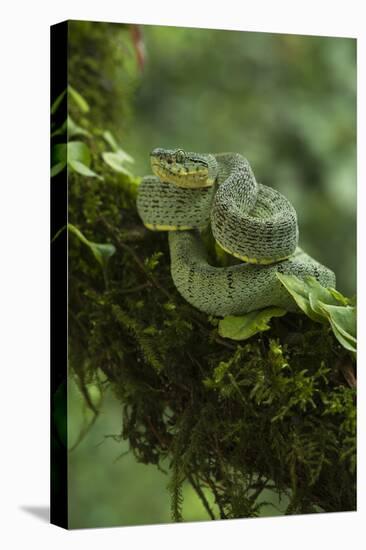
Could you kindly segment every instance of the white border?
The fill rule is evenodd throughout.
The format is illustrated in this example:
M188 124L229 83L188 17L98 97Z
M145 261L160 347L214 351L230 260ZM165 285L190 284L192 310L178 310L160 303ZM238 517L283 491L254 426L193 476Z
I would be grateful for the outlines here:
M47 2L36 0L29 2L13 1L7 4L1 19L1 134L2 141L0 197L1 213L1 363L1 477L1 539L6 540L4 548L22 548L25 544L40 548L87 548L114 547L185 548L189 545L205 548L241 547L250 548L308 548L357 549L361 547L361 529L365 516L365 454L362 450L364 445L365 411L363 363L365 346L360 345L359 444L359 512L351 513L198 523L191 524L90 530L67 532L47 524L22 510L21 506L45 506L49 497L49 397L49 192L48 149L49 61L49 25L67 19L98 20L289 33L357 37L359 54L358 103L359 138L358 175L359 248L358 252L359 310L366 311L362 276L365 257L363 252L364 200L365 162L361 152L365 150L365 39L362 35L362 1L308 0L302 1L225 0L218 9L213 3L188 0L118 2L109 0ZM359 342L364 342L363 314L359 317Z

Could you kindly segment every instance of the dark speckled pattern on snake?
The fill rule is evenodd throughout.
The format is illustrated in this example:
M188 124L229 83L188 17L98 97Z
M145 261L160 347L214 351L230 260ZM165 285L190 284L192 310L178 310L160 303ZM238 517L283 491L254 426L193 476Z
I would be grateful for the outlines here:
M196 308L209 314L220 316L241 314L270 306L279 306L291 310L296 310L296 305L276 276L276 272L295 275L301 278L312 275L324 286L335 286L335 275L331 270L316 261L298 247L299 235L296 212L291 203L279 192L257 182L249 163L244 157L236 153L203 154L186 152L182 150L155 149L151 154L151 164L155 176L146 176L140 183L136 207L145 226L152 230L169 231L169 241L172 277L176 287L183 297ZM199 232L210 223L215 240L225 251L242 260L241 264L228 267L218 267L210 265Z

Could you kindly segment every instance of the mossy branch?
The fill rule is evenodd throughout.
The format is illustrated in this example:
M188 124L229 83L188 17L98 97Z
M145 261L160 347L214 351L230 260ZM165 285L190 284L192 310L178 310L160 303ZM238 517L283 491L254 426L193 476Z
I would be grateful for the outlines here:
M70 220L92 242L113 244L116 250L108 265L108 289L104 285L99 266L76 239L70 240L70 363L82 386L102 370L123 408L123 424L119 436L127 439L137 460L163 467L168 458L171 465L169 486L174 521L183 520L182 484L185 478L192 485L211 519L216 518L203 490L212 492L220 519L260 515L262 493L267 487L281 495L287 495L289 502L283 514L355 510L356 413L355 404L355 361L353 356L338 343L329 327L315 322L300 313L271 319L271 329L253 336L245 342L234 342L218 335L218 321L195 310L180 297L171 281L169 252L165 235L141 230L127 176L109 175L107 182L95 181L90 185L87 179L72 173L69 190Z

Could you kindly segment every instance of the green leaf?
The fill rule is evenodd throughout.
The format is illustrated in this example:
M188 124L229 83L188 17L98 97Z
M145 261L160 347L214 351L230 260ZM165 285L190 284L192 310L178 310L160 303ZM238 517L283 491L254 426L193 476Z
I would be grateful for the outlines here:
M309 298L309 288L305 281L301 280L293 275L287 275L276 272L278 278L287 290L291 295L299 307L305 314L313 320L319 322L324 322L323 315L318 314L312 309Z
M85 143L78 141L71 141L66 144L66 143L57 144L52 147L51 154L51 164L52 162L51 176L53 176L60 172L65 167L66 163L70 168L72 170L86 177L95 177L103 181L103 177L94 172L90 167L91 160L91 156L89 148Z
M323 315L323 311L319 306L319 301L327 304L332 305L338 306L339 304L343 305L347 305L348 299L335 289L331 288L326 288L321 285L314 277L308 277L304 278L304 283L307 287L309 292L309 298L310 304L314 312Z
M78 161L74 160L70 160L68 164L72 170L84 176L91 177L95 177L103 181L103 177L99 175L89 168L89 167L82 163Z
M105 268L110 258L115 252L116 250L113 244L101 244L89 242L89 245L96 259L100 264L104 268Z
M337 325L330 318L330 324L333 332L335 336L341 345L346 349L354 353L357 353L357 343L353 342L352 339L348 339L339 329Z
M61 144L56 144L52 146L51 151L51 162L52 166L54 165L63 162L66 166L67 160L67 147L65 143L59 143Z
M357 345L356 336L356 308L350 305L353 301L343 296L337 289L323 287L314 277L306 277L303 281L292 275L285 275L277 273L279 279L293 297L300 308L313 320L319 322L329 322L335 336L342 346L346 349L352 352L356 352Z
M53 103L51 107L51 115L54 115L57 111L66 93L66 88L56 99Z
M128 176L132 176L131 172L124 166L125 159L123 155L119 152L103 152L102 157L105 163L109 165L111 168L117 172L122 173Z
M103 137L105 140L111 147L114 151L103 152L102 157L105 163L109 165L113 170L117 172L122 173L132 178L131 172L126 168L125 163L133 163L134 159L119 146L115 139L113 135L110 131L106 131L103 133Z
M88 167L90 166L91 162L91 156L89 148L86 144L80 141L71 141L67 143L67 162L75 161L80 162Z
M72 233L78 237L80 241L87 245L88 247L90 244L90 242L77 227L72 224L68 223L67 226L68 231Z
M356 308L351 306L338 306L330 305L319 302L318 306L324 311L324 313L328 318L334 333L339 342L347 349L354 352L357 352L356 328Z
M333 297L340 303L343 305L355 305L352 299L346 297L334 288L328 288L328 290Z
M51 171L51 177L53 177L55 176L63 170L66 166L66 162L59 162L52 166Z
M229 338L235 340L246 340L255 334L270 329L268 322L272 317L280 317L286 314L286 312L283 308L271 307L261 310L254 311L242 316L227 316L219 322L218 330L220 335L225 338Z
M71 85L68 85L68 92L70 96L74 101L79 108L83 113L88 113L90 109L88 104L86 100L82 97L80 93L75 90Z
M110 145L113 150L114 151L118 151L119 147L112 133L108 130L106 131L104 131L102 135L106 142Z
M51 138L52 138L58 135L62 135L66 133L67 129L67 120L65 120L64 123L51 133Z
M134 163L134 159L118 145L113 135L110 131L106 131L103 133L103 137L108 144L110 145L114 152L118 152L123 160L130 163Z
M68 138L71 138L77 135L83 135L89 137L91 136L90 132L89 132L80 126L76 124L70 116L68 116L67 119L66 123L67 127Z
M55 114L60 106L67 92L72 100L73 100L80 110L84 113L88 113L90 109L88 104L86 100L82 97L80 93L75 90L70 84L56 99L53 103L51 107L51 115Z
M51 151L52 165L53 165L59 162L65 162L76 161L81 162L87 166L89 166L91 161L91 157L90 152L88 147L85 143L78 141L72 141L68 143L61 143L53 145Z
M66 167L67 163L67 151L66 144L62 143L58 144L52 146L51 151L51 177L55 176L59 173Z
M105 269L110 258L114 254L116 250L113 244L101 244L89 241L77 227L71 224L68 224L68 230L76 236L83 243L90 249L98 263L100 264L103 269Z
M51 241L52 244L59 236L67 227L66 225L65 225L61 227L52 238Z
M70 116L68 116L64 123L51 133L51 138L59 135L63 135L67 133L68 139L69 139L78 135L83 135L89 137L92 135L89 132L80 126L76 124Z

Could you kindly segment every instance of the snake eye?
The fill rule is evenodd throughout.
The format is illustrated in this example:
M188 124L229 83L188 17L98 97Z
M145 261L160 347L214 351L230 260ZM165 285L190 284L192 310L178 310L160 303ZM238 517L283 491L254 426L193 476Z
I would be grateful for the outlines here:
M181 163L183 163L185 159L185 153L182 149L178 149L175 153L176 162Z

